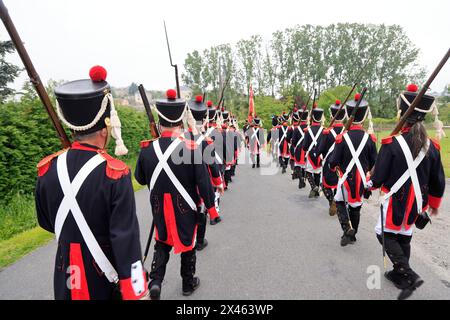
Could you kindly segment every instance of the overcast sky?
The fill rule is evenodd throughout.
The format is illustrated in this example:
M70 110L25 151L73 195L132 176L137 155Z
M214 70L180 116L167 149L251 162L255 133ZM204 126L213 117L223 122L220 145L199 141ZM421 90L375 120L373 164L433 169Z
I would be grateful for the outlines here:
M428 73L432 71L450 46L450 0L444 0L375 0L371 1L355 0L314 0L310 1L290 0L222 0L189 0L155 1L133 0L4 0L42 80L55 79L73 80L87 77L89 68L97 63L108 69L108 81L115 86L126 86L133 82L142 83L149 89L166 89L174 86L173 71L169 64L163 26L163 19L167 23L174 61L181 69L187 53L196 49L200 50L223 43L235 44L239 40L258 33L268 40L274 31L300 24L314 24L327 25L333 23L346 22L398 24L403 27L410 39L421 51L419 62L427 69ZM450 80L450 61L432 85L433 90L441 91ZM0 24L0 40L7 38L6 30ZM27 77L24 73L14 86L19 87ZM9 61L21 65L18 56L10 56Z

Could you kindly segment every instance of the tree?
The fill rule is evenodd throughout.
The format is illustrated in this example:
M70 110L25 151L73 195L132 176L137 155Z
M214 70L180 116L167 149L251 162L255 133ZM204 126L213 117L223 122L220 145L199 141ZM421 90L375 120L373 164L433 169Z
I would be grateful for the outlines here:
M139 90L138 86L137 84L133 82L130 86L129 85L128 92L129 96L134 96Z
M14 93L14 90L8 87L8 84L14 81L14 80L19 74L21 70L18 66L6 62L5 58L6 54L14 53L15 49L13 43L10 41L0 41L0 103L4 101L8 96Z

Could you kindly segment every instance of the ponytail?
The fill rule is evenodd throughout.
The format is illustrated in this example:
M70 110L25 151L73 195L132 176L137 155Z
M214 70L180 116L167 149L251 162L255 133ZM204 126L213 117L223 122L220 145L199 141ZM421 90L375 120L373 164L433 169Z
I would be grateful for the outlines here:
M424 126L422 121L417 121L416 123L412 124L411 125L410 133L413 138L412 137L411 144L412 153L414 160L418 155L422 149L426 148L428 137L426 129Z

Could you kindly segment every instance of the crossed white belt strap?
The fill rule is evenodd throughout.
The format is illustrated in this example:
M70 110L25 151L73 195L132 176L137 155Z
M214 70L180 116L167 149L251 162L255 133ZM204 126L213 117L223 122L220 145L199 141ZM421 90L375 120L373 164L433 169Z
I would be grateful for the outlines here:
M85 242L90 252L100 269L103 271L109 282L116 283L119 281L118 274L104 253L88 225L76 199L77 194L86 179L93 170L106 160L97 154L86 163L78 173L71 183L68 172L67 163L67 151L58 157L57 162L57 171L58 177L64 196L58 210L55 222L55 235L58 240L63 226L70 210Z
M323 129L323 127L320 127L315 136L314 135L311 129L312 128L308 128L308 132L311 137L312 141L307 151L307 155L309 154L313 147L317 145L317 141Z
M171 143L163 155L159 144L159 140L156 140L153 144L156 155L159 161L154 171L150 181L150 191L152 191L159 176L163 170L168 176L171 181L178 191L189 205L192 210L197 210L197 206L187 191L174 174L167 161L177 147L182 141L181 139L177 138Z
M361 177L364 187L367 188L366 175L362 167L359 157L363 150L369 137L368 133L365 133L357 150L355 152L355 149L350 138L346 132L343 136L347 144L352 155L352 159L349 163L343 176L339 180L338 185L338 189L340 189L342 185L345 181L353 168L356 165Z
M253 133L251 137L251 140L255 138L257 142L258 145L260 145L260 142L258 136L259 128L255 129L257 130L253 129Z
M302 129L301 131L301 127L298 127L298 129L300 133L301 137L297 143L295 147L296 148L300 145L303 140L304 140L305 134L303 131Z
M212 132L214 129L215 128L210 128L204 133L206 134L201 134L199 138L197 139L196 144L200 145L206 137L210 137L209 136ZM219 156L215 150L215 158L218 164L222 164L222 160Z
M285 130L283 125L281 128L283 132L281 139L280 138L279 142L284 141L287 137L287 133L288 131L287 126Z
M429 145L429 141L428 140L426 148L421 150L416 159L413 159L412 154L408 145L402 135L396 137L405 156L408 168L407 170L392 187L389 192L384 197L385 201L391 197L395 193L404 185L410 177L413 185L417 206L418 213L421 213L423 202L422 194L418 178L416 169L424 159L428 149Z
M324 163L325 161L328 157L334 150L335 148L336 142L334 142L332 145L324 158ZM332 128L330 131L332 134L334 138L334 141L336 140L337 134Z

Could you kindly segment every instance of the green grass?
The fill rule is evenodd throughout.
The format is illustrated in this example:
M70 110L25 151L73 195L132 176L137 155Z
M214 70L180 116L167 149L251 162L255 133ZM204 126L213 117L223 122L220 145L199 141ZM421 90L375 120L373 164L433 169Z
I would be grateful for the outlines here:
M0 270L9 265L13 263L25 255L36 249L41 246L47 243L54 238L54 235L44 230L39 227L36 227L21 233L20 233L8 239L9 240L0 241Z
M445 129L446 137L445 137L440 140L441 152L441 157L446 177L450 179L450 129ZM377 137L377 146L379 147L381 144L381 139L385 138L385 137L389 136L391 131L382 131L378 132L374 132ZM433 138L435 137L435 130L429 129L428 132L429 136Z

